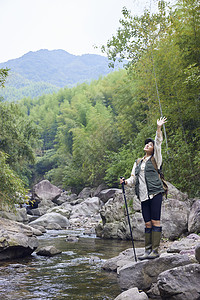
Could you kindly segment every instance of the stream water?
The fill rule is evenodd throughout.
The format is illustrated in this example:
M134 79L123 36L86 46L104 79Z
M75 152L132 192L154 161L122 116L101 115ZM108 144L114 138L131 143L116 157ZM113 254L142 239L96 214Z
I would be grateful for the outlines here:
M66 241L66 236L71 233L80 235L80 232L62 231L50 231L38 238L40 246L47 245L53 245L63 253L52 257L37 256L34 252L29 258L19 259L14 261L4 262L0 263L0 300L10 299L19 300L45 300L55 299L62 300L66 299L75 300L83 299L86 300L96 299L94 300L112 300L121 292L117 282L117 275L113 272L110 273L102 270L101 265L103 260L116 256L123 250L131 247L131 241L108 240L104 240L91 236L87 236L81 235L78 242L72 243Z

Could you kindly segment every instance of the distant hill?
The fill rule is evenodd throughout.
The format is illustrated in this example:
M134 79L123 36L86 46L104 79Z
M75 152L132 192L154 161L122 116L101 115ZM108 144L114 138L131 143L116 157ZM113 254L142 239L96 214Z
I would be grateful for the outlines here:
M0 68L4 68L6 67L10 69L10 74L5 84L5 88L0 91L0 96L4 96L5 100L14 101L27 96L33 98L41 95L45 93L51 93L65 86L72 87L79 83L88 82L92 80L97 79L101 76L105 76L114 70L108 67L108 58L103 56L92 54L87 54L79 56L73 55L63 50L48 50L44 49L34 52L29 52L21 57L16 59L10 60L4 63L0 63ZM115 68L119 68L119 65Z

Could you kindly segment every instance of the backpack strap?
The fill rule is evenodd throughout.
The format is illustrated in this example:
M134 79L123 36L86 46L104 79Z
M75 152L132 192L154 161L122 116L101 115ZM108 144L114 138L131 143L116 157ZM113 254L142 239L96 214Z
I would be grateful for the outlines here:
M156 161L154 157L155 156L151 156L151 161L156 171L160 174L159 170L158 169Z
M142 158L138 158L136 161L136 165L139 165L140 161L141 163Z

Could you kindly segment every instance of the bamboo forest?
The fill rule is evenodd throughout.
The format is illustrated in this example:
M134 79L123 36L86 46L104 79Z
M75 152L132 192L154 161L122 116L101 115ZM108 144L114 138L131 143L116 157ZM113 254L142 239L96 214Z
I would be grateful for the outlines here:
M200 138L199 104L200 72L200 41L199 4L197 0L179 0L172 9L165 2L160 0L157 13L151 13L147 10L140 16L133 16L129 10L124 7L119 28L101 49L108 56L111 69L117 60L125 63L124 67L105 76L87 83L78 84L72 88L65 87L56 92L31 99L26 97L18 101L12 102L1 100L0 105L0 162L1 166L0 177L0 191L1 201L11 204L16 202L19 194L26 194L29 189L40 180L45 178L63 189L69 189L78 192L85 187L96 187L103 182L112 187L119 187L119 176L129 177L135 160L143 156L144 140L148 137L155 138L156 126L156 120L162 116L168 117L163 134L162 152L163 158L163 170L166 180L191 197L199 196L199 179L200 158L199 154ZM10 71L6 69L0 69L0 83L2 90Z

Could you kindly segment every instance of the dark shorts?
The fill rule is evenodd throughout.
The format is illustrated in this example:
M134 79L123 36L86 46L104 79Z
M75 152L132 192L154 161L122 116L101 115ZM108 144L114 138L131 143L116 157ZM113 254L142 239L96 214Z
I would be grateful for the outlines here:
M151 199L141 202L142 212L143 218L145 222L145 223L150 221L153 220L160 220L161 214L162 197L162 193L159 193Z

